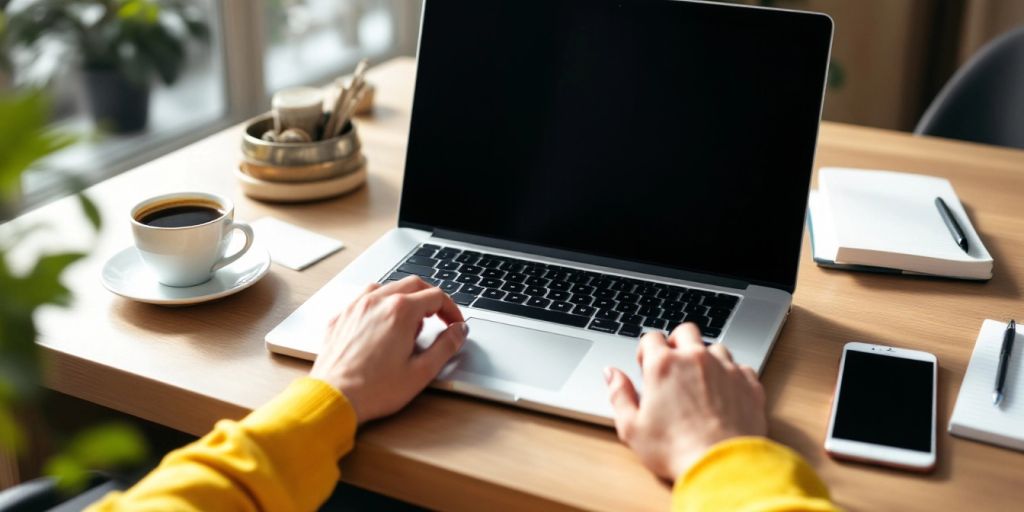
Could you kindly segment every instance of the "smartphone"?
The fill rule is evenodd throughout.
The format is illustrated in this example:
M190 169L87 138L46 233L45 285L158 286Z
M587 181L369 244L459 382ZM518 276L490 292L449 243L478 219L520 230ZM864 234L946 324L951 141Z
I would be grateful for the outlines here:
M936 462L936 403L937 359L932 353L857 342L844 345L831 411L825 446L826 452L836 458L859 461L924 472L932 470Z

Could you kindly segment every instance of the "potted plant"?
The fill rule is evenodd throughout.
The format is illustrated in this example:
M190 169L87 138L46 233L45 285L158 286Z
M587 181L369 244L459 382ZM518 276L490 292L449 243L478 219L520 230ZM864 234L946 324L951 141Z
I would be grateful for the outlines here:
M22 4L18 10L6 9L6 2L0 0L0 6L4 6L6 20L0 28L7 59L13 62L23 61L56 62L72 60L82 69L87 102L93 117L99 126L116 133L134 132L144 128L148 119L149 91L154 75L167 85L173 84L178 78L187 58L187 45L190 40L208 41L208 27L196 5L186 0L36 0Z

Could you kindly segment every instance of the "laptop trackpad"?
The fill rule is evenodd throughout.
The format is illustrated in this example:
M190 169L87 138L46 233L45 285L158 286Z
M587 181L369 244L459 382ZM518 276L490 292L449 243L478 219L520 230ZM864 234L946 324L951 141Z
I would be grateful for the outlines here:
M452 369L456 373L464 372L554 391L561 389L593 344L589 340L474 318L469 318L466 323L470 326L469 338L457 358L457 365Z

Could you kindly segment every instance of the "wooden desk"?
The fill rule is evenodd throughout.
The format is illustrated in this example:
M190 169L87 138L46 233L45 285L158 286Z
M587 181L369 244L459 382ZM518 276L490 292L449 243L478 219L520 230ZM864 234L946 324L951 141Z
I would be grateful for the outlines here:
M53 364L47 382L53 389L201 436L221 417L239 418L307 371L309 364L268 354L263 347L263 336L394 223L403 168L414 62L400 59L373 70L372 80L379 85L377 113L359 125L372 173L368 186L348 197L312 205L284 206L259 203L242 197L230 173L239 158L240 127L235 127L94 187L90 193L102 207L106 225L92 257L74 268L66 280L78 299L70 310L50 310L41 315L43 343ZM985 284L906 278L824 270L812 264L806 240L793 312L764 371L772 437L797 449L822 474L840 505L861 510L936 509L1010 509L1020 506L1024 454L950 437L945 430L982 319L1024 317L1021 298L1024 275L1024 152L826 123L821 132L818 164L898 169L950 177L996 261L994 280ZM477 510L482 507L617 510L667 510L670 490L650 476L616 440L611 430L438 392L428 392L397 417L364 428L354 453L343 461L344 478L356 485L432 508ZM213 191L235 197L238 218L250 220L269 215L345 240L348 248L301 273L276 266L265 280L237 296L195 307L171 309L132 303L110 294L99 284L99 271L108 256L131 243L126 213L133 202L150 194L187 189ZM831 461L821 449L841 346L852 339L930 350L939 357L939 467L934 474L923 476ZM72 201L62 201L28 214L25 220L54 220L63 245L84 243L85 226Z

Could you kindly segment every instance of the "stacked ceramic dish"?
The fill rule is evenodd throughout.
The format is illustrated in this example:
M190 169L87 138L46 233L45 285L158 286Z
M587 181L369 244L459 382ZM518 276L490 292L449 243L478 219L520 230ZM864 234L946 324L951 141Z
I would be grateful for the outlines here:
M236 171L236 175L246 195L256 199L279 202L298 202L318 200L339 196L360 187L366 180L366 160L361 151L361 146L355 126L349 121L337 137L309 142L272 142L261 139L263 135L274 128L274 118L268 114L250 121L246 126L242 144L243 159Z

